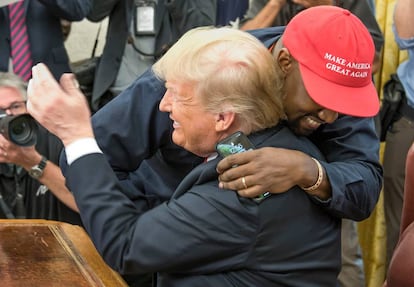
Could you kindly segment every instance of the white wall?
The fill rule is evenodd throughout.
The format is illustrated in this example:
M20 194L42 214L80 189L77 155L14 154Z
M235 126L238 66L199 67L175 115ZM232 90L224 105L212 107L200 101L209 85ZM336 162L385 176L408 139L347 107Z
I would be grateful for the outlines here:
M98 30L100 23L94 23L87 20L84 20L80 22L73 22L69 36L65 43L65 46L68 52L71 62L74 62L91 57L92 52L95 41L97 36ZM96 55L100 55L104 46L107 27L107 19L103 19L101 29L98 40L98 44L96 52Z

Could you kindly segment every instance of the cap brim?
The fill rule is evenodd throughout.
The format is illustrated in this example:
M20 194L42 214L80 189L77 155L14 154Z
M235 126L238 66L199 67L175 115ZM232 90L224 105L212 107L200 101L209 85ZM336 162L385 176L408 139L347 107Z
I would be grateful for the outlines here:
M313 72L303 65L299 63L302 79L305 87L310 97L318 104L327 109L343 114L359 117L370 117L375 116L378 112L380 107L379 98L375 87L372 81L367 85L362 87L352 87L336 84L321 77Z

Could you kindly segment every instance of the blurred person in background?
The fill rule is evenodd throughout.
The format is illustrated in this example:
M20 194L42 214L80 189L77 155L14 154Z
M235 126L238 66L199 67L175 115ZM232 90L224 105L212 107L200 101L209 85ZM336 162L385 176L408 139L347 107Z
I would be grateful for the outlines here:
M139 76L157 60L184 33L194 27L215 25L216 19L216 0L211 1L199 0L142 0L138 1L130 0L94 0L91 11L86 18L96 23L109 16L109 21L104 49L99 64L95 73L91 106L94 111L100 108L124 90Z
M61 141L39 125L36 145L26 146L17 145L0 133L0 218L28 218L56 220L80 225L81 223L73 196L65 186L65 180L60 169L57 165L62 147ZM21 115L27 113L26 106L26 83L19 77L11 73L0 73L0 116L2 120L9 116Z
M402 100L398 110L396 119L386 133L383 164L384 172L384 208L386 224L387 243L386 246L386 267L388 267L399 237L404 194L404 184L406 176L413 176L405 174L406 157L408 151L414 140L414 23L412 15L414 15L414 1L410 0L398 0L395 7L394 16L393 28L395 40L401 50L408 50L408 59L399 65L396 72L397 78L403 88Z
M322 5L334 5L349 10L361 20L365 24L373 38L376 50L376 54L373 69L374 74L379 69L380 65L379 60L383 42L383 36L376 20L374 12L368 3L372 0L365 1L367 0L250 0L248 9L240 24L240 29L247 30L276 26L284 26L299 12L307 8Z
M41 62L47 65L56 79L59 79L62 74L70 71L69 58L64 45L65 36L62 30L61 19L69 21L82 21L90 11L93 0L25 0L16 2L0 8L0 71L7 72L12 72L16 74L26 81L30 79L31 75L31 67L37 63ZM14 45L14 43L20 43L21 45Z
M235 28L239 28L240 21L244 16L247 10L249 4L249 0L217 0L217 13L216 26L231 26Z

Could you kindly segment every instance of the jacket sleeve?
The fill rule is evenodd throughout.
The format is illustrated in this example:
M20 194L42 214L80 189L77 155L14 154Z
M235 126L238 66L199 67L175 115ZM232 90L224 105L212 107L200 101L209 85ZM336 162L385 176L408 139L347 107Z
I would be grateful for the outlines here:
M138 168L143 160L150 157L160 148L167 145L172 145L171 139L172 123L167 113L161 113L158 108L159 103L165 92L164 83L157 79L150 68L128 88L110 102L95 113L92 118L92 122L95 136L100 147L107 157L111 165L115 171L132 171Z
M95 22L98 22L102 20L109 15L117 4L121 1L130 1L128 0L92 0L92 7L90 12L87 16L88 20Z
M268 2L267 0L256 0L254 1L249 1L248 9L247 10L244 16L241 20L241 23L243 23L252 19L258 14L259 14L261 10L265 7Z
M332 190L332 198L327 205L327 210L336 216L353 219L359 221L367 218L373 210L378 200L382 185L382 168L379 161L379 151L380 143L375 131L373 118L358 118L347 116L340 116L333 124L326 125L312 136L312 139L326 157L327 161L322 163L326 171Z
M218 191L216 185L201 185L191 188L180 197L143 213L136 209L132 203L121 191L116 178L102 154L91 154L79 158L70 165L67 178L68 186L74 194L81 213L82 220L97 249L110 266L121 273L139 273L159 271L202 272L207 273L226 268L235 270L245 264L249 251L250 243L257 233L255 208L241 207L236 198L237 194L231 191ZM87 172L91 177L86 177Z
M99 146L104 153L113 169L117 174L119 179L129 179L129 173L135 171L146 158L150 158L160 147L173 146L171 139L171 135L172 123L168 116L168 113L160 113L158 106L161 99L165 91L164 84L156 78L151 69L149 69L124 91L110 102L95 113L92 117L92 124L95 136ZM66 158L63 151L60 161L60 167L65 175L67 168Z
M199 0L194 0L190 1L184 0L164 0L166 8L171 16L172 22L174 27L176 27L178 31L178 35L182 35L187 31L193 28L203 26L214 26L216 22L216 0L211 1Z
M50 11L58 17L64 19L71 21L80 21L84 19L90 11L92 6L92 0L39 0L43 5L47 7Z

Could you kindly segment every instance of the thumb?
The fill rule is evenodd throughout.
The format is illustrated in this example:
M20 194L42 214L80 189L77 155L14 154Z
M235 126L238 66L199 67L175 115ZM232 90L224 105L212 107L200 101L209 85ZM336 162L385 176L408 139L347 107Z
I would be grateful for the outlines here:
M70 73L66 73L61 76L60 81L60 85L62 89L65 93L71 97L74 102L72 102L73 104L77 102L78 107L90 116L90 114L89 105L86 97L82 92L80 89L80 86L74 74Z
M68 73L66 73L61 76L60 81L61 88L67 93L70 95L76 93L80 93L79 86L79 84L74 75L75 74Z

